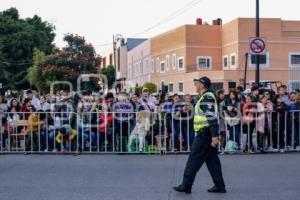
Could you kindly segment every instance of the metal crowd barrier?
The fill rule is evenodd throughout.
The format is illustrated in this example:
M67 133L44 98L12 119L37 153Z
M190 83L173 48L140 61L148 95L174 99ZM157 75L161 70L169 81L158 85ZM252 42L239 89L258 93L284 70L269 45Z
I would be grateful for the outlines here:
M246 152L250 153L261 152L277 152L296 151L300 151L300 121L299 123L300 115L300 111L295 111L277 112L273 112L253 113L253 120L247 121L243 121L242 118L238 118L240 122L232 123L230 117L225 118L219 120L224 122L225 133L221 135L221 142L219 148L221 152Z
M3 113L0 128L0 153L7 153L112 153L116 154L129 153L146 153L150 154L173 153L188 153L191 149L192 144L195 136L193 129L193 119L190 117L184 117L176 116L176 113L156 112L142 111L138 112L84 112L80 113L70 112L37 112L33 113L9 112ZM238 153L245 152L296 151L300 150L300 139L299 135L300 129L300 111L290 111L282 113L276 112L264 113L265 119L260 118L261 113L255 113L255 120L247 122L243 121L242 117L234 119L219 117L220 129L220 143L219 148L220 152ZM265 126L262 128L264 119Z

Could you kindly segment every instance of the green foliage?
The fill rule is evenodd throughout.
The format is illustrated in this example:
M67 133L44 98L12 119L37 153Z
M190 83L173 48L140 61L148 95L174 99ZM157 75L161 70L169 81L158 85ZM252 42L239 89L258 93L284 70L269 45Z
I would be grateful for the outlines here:
M102 69L101 72L101 73L107 77L108 85L109 88L111 88L114 83L116 79L115 74L115 70L114 66L107 66L107 67Z
M53 45L52 43L55 37L54 28L53 26L36 15L31 18L20 19L18 10L15 8L11 8L0 13L0 61L1 75L1 80L4 85L16 89L26 88L27 70L32 66L33 60L33 53L35 48L43 52L47 55L51 53L53 49Z
M135 94L141 94L142 92L143 87L141 85L140 87L136 87L130 88L130 93Z
M83 74L97 73L97 67L99 64L99 59L96 55L95 51L92 45L86 43L84 38L80 36L71 34L65 35L64 40L68 44L61 50L57 50L52 54L45 57L45 60L38 65L41 71L41 75L43 79L44 90L50 90L51 84L55 81L67 81L72 83L73 88L77 88L77 80L80 75ZM87 83L83 83L83 89L88 90L94 90L99 89L98 87L97 80L92 79L92 81Z
M27 76L27 80L31 86L33 86L40 92L44 91L43 90L46 86L41 75L42 72L40 66L39 68L39 63L43 62L45 58L45 54L37 49L34 49L33 57L34 63L34 65L33 66L29 68Z
M145 84L144 82L143 88L148 88L148 89L150 93L154 93L157 92L157 88L155 84L150 82L146 82Z

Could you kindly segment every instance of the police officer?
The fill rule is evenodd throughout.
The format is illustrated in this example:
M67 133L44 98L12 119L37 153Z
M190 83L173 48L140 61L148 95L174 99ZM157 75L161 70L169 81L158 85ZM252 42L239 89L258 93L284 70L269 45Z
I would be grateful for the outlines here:
M182 184L173 188L176 192L184 192L188 194L191 193L192 186L196 175L199 170L205 161L214 183L214 186L207 192L222 193L226 193L225 185L223 179L221 168L221 164L218 156L218 152L219 136L218 131L219 127L218 122L218 116L217 118L218 110L217 101L214 93L209 90L211 83L210 79L206 77L203 77L199 79L194 79L195 86L200 97L195 107L194 126L194 130L196 134L187 163L185 169Z

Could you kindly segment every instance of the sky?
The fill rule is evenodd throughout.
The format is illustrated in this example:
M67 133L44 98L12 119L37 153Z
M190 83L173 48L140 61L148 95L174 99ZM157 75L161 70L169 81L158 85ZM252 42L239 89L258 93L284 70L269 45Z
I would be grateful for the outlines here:
M112 35L117 34L121 34L126 38L134 37L145 38L149 38L182 25L187 24L194 24L197 18L201 18L208 23L217 18L222 18L224 24L238 17L255 17L255 4L256 0L0 0L0 11L13 7L18 9L22 18L31 17L36 14L52 24L56 27L56 34L55 43L60 47L65 45L62 39L65 33L74 33L85 37L86 41L93 44L98 54L105 55L112 47ZM299 10L300 0L260 0L260 13L261 17L279 18L291 20L300 20L300 14Z

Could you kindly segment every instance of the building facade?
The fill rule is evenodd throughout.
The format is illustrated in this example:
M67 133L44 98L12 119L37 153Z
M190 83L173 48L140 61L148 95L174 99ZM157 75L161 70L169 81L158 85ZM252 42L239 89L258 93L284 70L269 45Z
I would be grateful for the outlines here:
M195 94L193 82L193 79L203 76L211 77L213 90L223 88L226 90L244 84L245 65L247 59L248 63L246 82L250 85L255 79L256 57L252 55L245 56L249 49L249 38L255 36L255 19L249 18L238 18L226 24L222 25L221 21L214 21L213 25L202 24L197 21L197 25L185 25L165 33L161 34L150 39L151 57L152 68L151 79L160 89L167 89L169 93L177 93L182 94L186 93ZM266 38L267 42L267 51L265 55L261 55L260 60L260 77L261 81L280 81L284 84L288 85L291 91L300 87L300 21L286 21L279 19L273 18L271 19L261 19L261 36Z
M151 53L150 40L146 40L134 48L129 51L128 50L127 59L127 72L126 85L126 89L129 90L129 89L137 86L141 86L145 83L147 82L151 82L151 72L152 68L151 57Z

